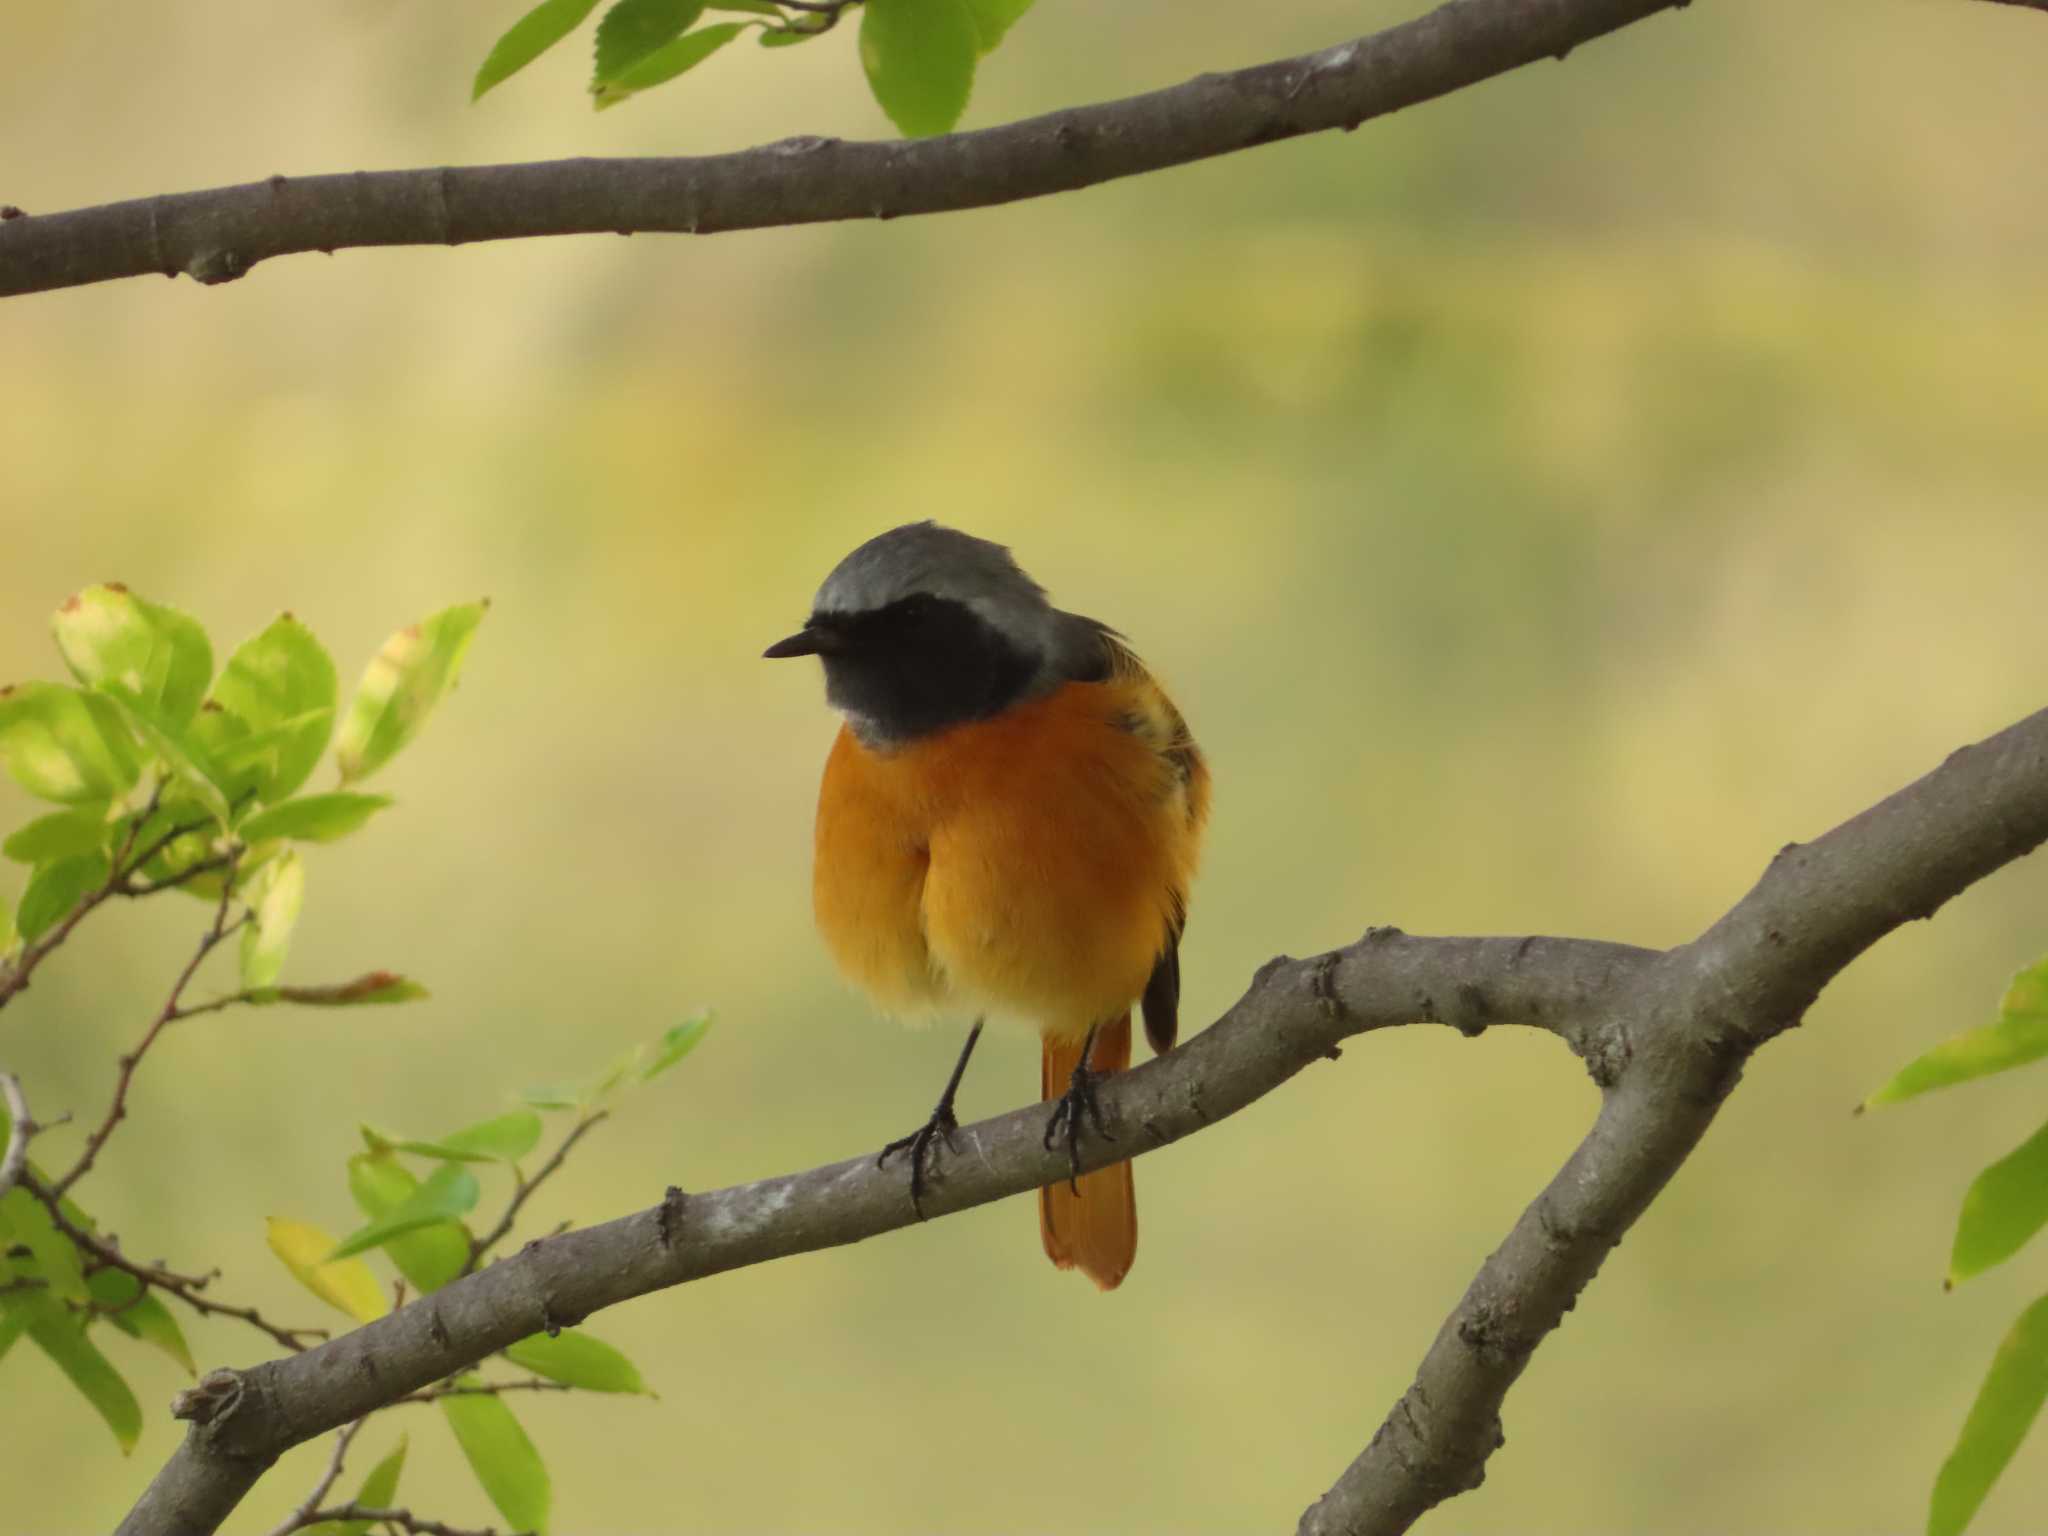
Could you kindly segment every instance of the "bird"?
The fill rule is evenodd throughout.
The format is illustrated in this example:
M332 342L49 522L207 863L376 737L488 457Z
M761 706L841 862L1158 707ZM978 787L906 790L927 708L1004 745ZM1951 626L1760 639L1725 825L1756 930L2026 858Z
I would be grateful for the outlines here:
M1071 1176L1038 1192L1042 1246L1055 1267L1078 1270L1106 1292L1121 1284L1136 1257L1136 1208L1129 1161L1081 1175L1078 1152L1088 1129L1110 1141L1095 1095L1097 1081L1130 1065L1134 1005L1155 1054L1176 1042L1181 982L1179 951L1210 804L1210 773L1183 716L1116 629L1055 607L1004 546L928 520L893 528L860 544L825 577L802 629L766 649L766 658L820 657L827 701L844 718L825 762L814 827L813 904L817 926L838 968L883 1011L911 1021L952 1011L975 1020L942 1095L924 1126L884 1147L877 1163L906 1152L917 1215L943 1143L957 1152L954 1098L988 1016L1020 1018L1040 1033L1046 1147L1064 1140Z

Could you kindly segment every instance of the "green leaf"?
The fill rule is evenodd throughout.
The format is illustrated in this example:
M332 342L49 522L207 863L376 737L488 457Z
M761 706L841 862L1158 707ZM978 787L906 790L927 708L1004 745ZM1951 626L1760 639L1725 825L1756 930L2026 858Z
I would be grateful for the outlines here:
M596 109L603 110L626 100L637 93L674 78L694 67L728 44L751 23L718 23L689 33L650 53L601 87L594 87Z
M577 28L596 7L597 0L543 0L500 36L477 71L473 84L472 101L522 69Z
M19 1184L0 1198L0 1234L9 1242L25 1246L48 1290L41 1292L60 1302L85 1302L89 1296L80 1254L72 1240L56 1227L44 1205Z
M0 852L13 861L32 866L97 852L108 842L111 835L105 804L89 804L73 810L48 813L29 822L0 844Z
M306 796L279 803L252 816L240 829L241 835L251 843L272 837L313 842L332 842L361 828L376 813L394 803L388 796L335 792Z
M409 1434L402 1433L394 1450L376 1464L364 1481L354 1501L358 1507L372 1509L394 1509L398 1484L408 1450ZM306 1536L368 1536L373 1523L367 1520L322 1522L305 1528Z
M2048 1296L2026 1308L2002 1341L1955 1446L1938 1475L1932 1494L1927 1536L1959 1536L2020 1445L2048 1395Z
M539 1333L511 1344L503 1351L510 1360L535 1374L577 1388L596 1392L653 1395L637 1368L617 1349L579 1330L564 1330L553 1337Z
M956 124L968 101L982 38L964 0L866 0L860 35L860 55L874 98L906 138L947 132Z
M470 1243L465 1226L445 1221L394 1236L383 1247L403 1276L423 1294L431 1293L460 1275L469 1257ZM417 1195L421 1184L393 1155L372 1153L350 1157L348 1167L350 1193L365 1216L375 1221L393 1213Z
M96 1309L95 1318L106 1321L130 1337L158 1348L192 1374L196 1374L196 1364L178 1322L157 1296L144 1288L141 1282L124 1271L104 1267L88 1277L87 1284Z
M595 34L593 81L590 89L595 92L645 56L675 40L699 18L705 8L704 0L617 0L601 19Z
M515 1163L532 1151L542 1132L541 1119L529 1109L516 1109L435 1140L401 1139L387 1136L365 1125L361 1130L374 1151L386 1148L439 1159L458 1161L496 1161Z
M240 950L240 969L243 986L248 989L270 988L276 981L286 957L291 935L304 901L304 865L296 851L287 851L263 869L246 894L253 920L243 931Z
M0 958L4 958L12 953L20 941L12 906L5 898L0 898Z
M232 748L226 740L203 742L225 769L246 774L265 805L291 795L311 776L332 735L339 697L336 670L328 652L306 626L285 613L237 649L213 686L211 699L223 712L202 711L201 724L217 714L243 728ZM218 736L237 735L230 725L206 726Z
M369 1268L361 1259L340 1259L330 1253L336 1244L330 1234L311 1224L272 1216L267 1223L267 1240L273 1252L310 1292L361 1322L373 1321L390 1311L390 1304Z
M643 1083L670 1069L696 1048L712 1024L712 1014L705 1012L667 1030L655 1046L648 1060L640 1069L640 1077Z
M1033 0L964 0L975 25L981 53L985 54L997 47L1009 29L1032 5Z
M515 1531L545 1536L550 1502L550 1485L547 1471L535 1446L501 1397L492 1395L449 1396L437 1400L484 1492ZM457 1385L471 1387L483 1386L482 1378L471 1374L458 1378Z
M0 689L0 764L31 795L72 806L107 802L125 795L138 779L142 762L113 700L63 685L35 682Z
M1985 1168L1972 1183L1963 1200L1948 1275L1950 1285L1973 1276L2013 1256L2048 1220L2048 1126L2044 1126L2012 1153Z
M1922 1093L2013 1068L2048 1055L2048 957L2017 973L2002 1001L1996 1021L1951 1039L1911 1062L1863 1103L1865 1108L1901 1101Z
M33 943L70 913L81 899L104 884L110 872L109 860L98 853L65 859L35 869L22 896L16 922L22 938Z
M326 1256L331 1262L380 1246L392 1237L440 1222L457 1221L475 1207L481 1191L477 1179L459 1163L444 1163L403 1204L348 1236Z
M530 1087L519 1094L523 1102L536 1109L554 1111L579 1109L584 1102L580 1085L568 1082Z
M230 824L233 812L227 791L233 777L215 765L205 750L188 734L175 733L152 721L123 699L112 700L129 728L151 754L161 761L176 783L203 807L211 819L224 829Z
M89 587L68 600L53 618L53 633L69 669L81 683L121 700L160 729L176 734L192 721L212 675L212 646L203 628L186 614L137 597L118 584Z
M340 731L337 753L344 783L361 780L375 772L410 741L441 698L454 686L473 636L488 607L487 600L447 608L393 635L366 669Z
M0 1311L19 1321L32 1341L42 1349L103 1418L125 1454L133 1450L142 1428L141 1407L117 1370L87 1337L82 1320L68 1311L49 1291L0 1294Z
M253 989L247 1001L258 1006L279 1003L327 1007L394 1004L423 999L432 995L422 984L387 971L375 971L341 984L309 986L275 986Z

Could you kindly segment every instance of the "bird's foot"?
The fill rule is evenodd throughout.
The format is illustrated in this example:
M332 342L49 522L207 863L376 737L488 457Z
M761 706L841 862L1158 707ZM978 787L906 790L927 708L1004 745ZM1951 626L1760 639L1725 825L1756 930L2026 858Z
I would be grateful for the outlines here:
M1087 1066L1088 1051L1084 1051L1082 1058L1072 1071L1068 1091L1057 1101L1042 1138L1044 1147L1051 1151L1056 1138L1064 1140L1070 1163L1070 1188L1077 1194L1080 1171L1079 1151L1085 1117L1100 1138L1113 1143L1116 1139L1104 1125L1096 1086L1107 1074L1095 1072Z
M942 1141L951 1151L960 1151L957 1136L959 1126L949 1093L936 1107L927 1122L915 1132L887 1144L877 1157L876 1166L882 1167L894 1153L908 1150L910 1166L910 1192L914 1210L920 1220L924 1219L922 1200L928 1186L927 1168L936 1165L937 1145Z

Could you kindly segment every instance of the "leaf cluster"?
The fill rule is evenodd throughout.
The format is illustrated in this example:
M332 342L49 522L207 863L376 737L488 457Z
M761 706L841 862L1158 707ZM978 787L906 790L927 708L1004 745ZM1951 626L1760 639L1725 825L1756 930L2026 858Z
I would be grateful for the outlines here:
M1937 1477L1930 1501L1928 1536L1960 1536L2024 1440L2048 1396L2048 1295L2026 1307L2003 1339L1956 1442ZM2048 957L2016 975L1991 1023L1952 1038L1910 1062L1859 1106L1859 1112L2020 1067L2048 1055ZM2048 1124L1978 1174L1964 1195L1944 1284L1949 1289L2015 1256L2048 1222Z
M873 97L906 138L949 132L964 114L980 59L996 48L1033 0L613 0L595 28L590 94L595 108L603 110L692 70L751 29L762 47L779 48L803 43L835 28L845 10L858 3L863 10L858 52ZM598 0L542 0L499 36L475 74L471 96L477 99L575 32L598 7ZM742 15L745 19L704 21L708 12Z

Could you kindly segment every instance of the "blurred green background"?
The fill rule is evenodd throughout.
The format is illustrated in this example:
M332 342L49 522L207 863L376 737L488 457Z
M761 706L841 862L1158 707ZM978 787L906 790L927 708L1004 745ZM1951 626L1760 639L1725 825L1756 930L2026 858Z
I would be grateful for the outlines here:
M286 607L313 623L351 676L390 629L450 600L495 598L461 691L379 787L402 802L362 839L310 853L309 903L287 980L401 968L436 990L409 1011L192 1020L150 1061L88 1201L137 1251L223 1266L222 1293L308 1323L319 1312L263 1247L266 1213L351 1225L341 1170L359 1118L427 1135L493 1112L507 1090L580 1072L709 1001L723 1022L695 1058L585 1143L531 1228L873 1149L927 1112L959 1033L899 1033L836 983L809 925L807 873L814 779L833 728L813 673L759 662L841 552L892 522L933 515L1008 542L1063 604L1117 622L1172 685L1216 767L1218 811L1184 957L1191 1020L1220 1012L1264 958L1347 942L1368 925L1682 941L1738 897L1780 843L1812 835L2044 702L2043 493L2048 490L2048 209L2037 180L2048 19L1964 0L1722 0L1384 123L1052 201L883 226L292 257L223 289L143 280L0 305L0 676L53 674L47 611L83 583L114 578L201 615L224 649ZM1027 1201L649 1298L598 1319L663 1396L520 1402L553 1466L562 1531L1239 1531L1286 1526L1370 1435L1471 1273L1585 1127L1595 1091L1552 1039L1418 1030L1379 1037L1140 1169L1145 1239L1132 1280L1108 1299L1043 1263ZM1440 1531L1911 1531L1999 1334L2048 1277L2038 1251L1946 1298L1938 1286L1962 1187L2039 1123L2043 1080L2022 1073L1855 1122L1850 1105L1924 1044L1987 1018L2009 972L2048 948L2048 861L2033 860L1883 943L1756 1063L1712 1135L1524 1378L1485 1487L1435 1517ZM286 173L566 155L711 151L799 132L879 137L851 32L781 55L736 48L682 83L598 117L581 105L581 41L471 109L467 76L516 6L81 4L6 11L0 197L35 211ZM970 126L1326 44L1409 14L1407 4L1086 8L1046 2L985 66ZM187 902L116 912L37 978L0 1045L42 1112L93 1111L201 921ZM17 1350L0 1379L0 1477L16 1529L84 1532L115 1520L173 1444L171 1365L113 1338L153 1417L130 1462L42 1359ZM430 1410L409 1409L363 1437L357 1471L410 1426L406 1502L454 1522L495 1523ZM962 1109L1009 1109L1036 1086L1035 1043L1011 1033L984 1045ZM2032 1530L2048 1486L2048 1442L2035 1443L1991 1498L1980 1531ZM326 1447L296 1452L249 1498L233 1529L264 1530L310 1485ZM192 1325L205 1362L260 1359L247 1329Z

